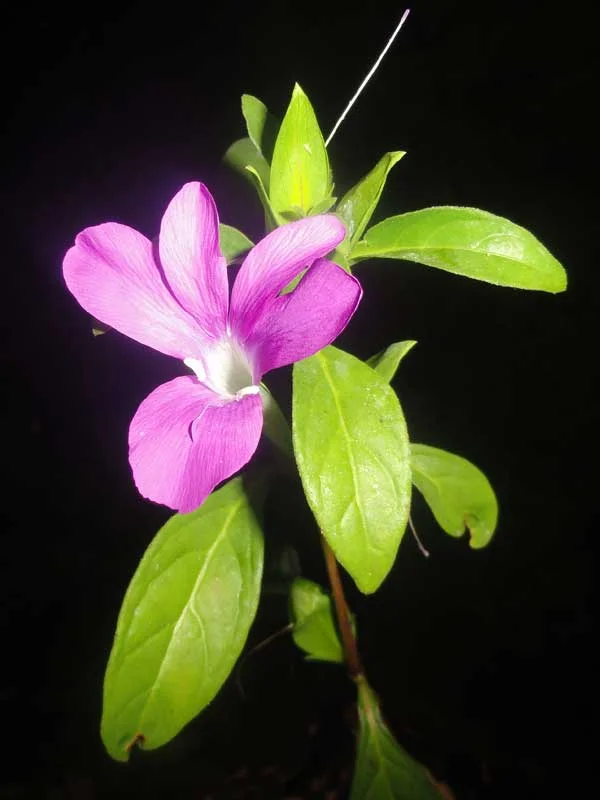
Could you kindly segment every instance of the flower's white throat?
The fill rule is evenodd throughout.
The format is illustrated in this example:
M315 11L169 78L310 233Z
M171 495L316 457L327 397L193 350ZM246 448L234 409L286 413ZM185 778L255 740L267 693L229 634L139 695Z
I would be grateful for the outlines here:
M206 349L199 358L191 357L184 358L184 362L197 376L199 381L226 399L239 399L246 395L259 393L260 389L258 385L253 384L253 374L251 365L246 355L240 347L231 337L231 335L213 344L210 349Z

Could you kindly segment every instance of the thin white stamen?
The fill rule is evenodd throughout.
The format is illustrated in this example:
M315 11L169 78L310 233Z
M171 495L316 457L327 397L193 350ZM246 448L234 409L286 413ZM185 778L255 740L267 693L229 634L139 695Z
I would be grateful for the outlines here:
M410 9L406 9L399 23L393 32L379 56L354 95L351 99L338 120L335 124L325 143L327 147L352 107L375 72L403 26L410 12Z
M236 398L240 398L247 395L252 395L260 393L260 387L256 385L250 385L240 389L236 394Z
M426 549L422 543L414 525L409 514L408 521L411 531L419 549L423 555L428 559L431 553Z

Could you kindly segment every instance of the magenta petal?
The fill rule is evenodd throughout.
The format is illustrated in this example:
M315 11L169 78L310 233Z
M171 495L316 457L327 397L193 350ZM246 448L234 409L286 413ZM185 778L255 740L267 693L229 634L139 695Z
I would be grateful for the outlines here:
M76 238L75 244L66 254L63 261L63 274L68 287L83 308L100 321L143 344L172 356L183 358L197 352L200 333L195 322L178 304L165 285L152 254L152 243L140 233L130 227L116 223L106 223L83 230Z
M298 361L315 353L336 339L347 324L357 307L362 295L362 288L357 280L337 265L325 259L319 259L307 272L293 292L273 299L264 309L247 338L246 346L252 354L256 373L260 376L275 368Z
M143 496L184 513L194 510L200 505L217 484L232 475L248 462L256 449L262 429L262 403L259 395L247 395L238 400L228 401L201 384L193 376L183 376L159 386L140 405L131 423L129 431L129 458L136 485Z
M219 248L219 223L217 211L213 198L207 188L199 182L186 183L171 201L162 219L159 240L159 256L166 280L173 293L183 307L195 317L207 336L218 338L226 329L229 294L226 263Z
M320 215L289 223L274 230L259 242L250 252L244 261L236 278L232 292L230 314L231 327L241 341L245 340L266 305L275 298L288 283L306 267L335 248L346 237L343 223L333 215Z

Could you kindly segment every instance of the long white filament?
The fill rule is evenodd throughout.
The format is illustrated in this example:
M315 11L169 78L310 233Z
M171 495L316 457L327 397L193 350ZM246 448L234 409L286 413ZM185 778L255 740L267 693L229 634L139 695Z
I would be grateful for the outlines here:
M400 21L389 38L385 46L370 70L362 82L358 89L349 102L340 117L335 124L325 143L326 147L328 146L337 131L351 109L367 84L378 68L382 60L392 45L394 41L404 24L410 12L410 9L406 9Z

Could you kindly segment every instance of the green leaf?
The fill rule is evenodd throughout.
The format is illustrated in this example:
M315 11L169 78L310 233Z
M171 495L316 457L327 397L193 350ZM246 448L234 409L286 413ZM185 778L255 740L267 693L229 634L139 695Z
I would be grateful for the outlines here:
M281 225L285 224L286 220L280 215L275 212L272 207L264 184L258 172L252 166L248 166L246 170L257 192L264 210L266 227L268 231L272 230Z
M295 455L307 500L324 535L339 561L351 575L362 592L371 593L377 589L392 567L408 519L411 485L410 456L406 426L397 395L374 370L353 356L333 347L328 347L315 355L295 364L293 376L293 438Z
M312 207L311 212L312 215L324 214L330 211L336 202L337 198L330 195L330 196L324 199L324 200Z
M374 257L409 260L468 277L498 285L556 293L566 289L567 279L563 267L531 233L506 219L478 209L457 207L434 207L388 218L367 231L363 240L357 243L351 254L352 263Z
M459 537L464 534L466 525L470 534L470 546L474 549L480 549L488 544L496 528L498 515L498 504L493 490L486 476L470 462L461 457L443 450L425 445L412 443L410 447L414 486L422 493L440 527L451 536Z
M298 208L306 215L314 208L328 200L332 193L328 156L323 137L313 109L307 97L297 83L293 91L292 97L279 131L274 149L271 167L270 200L275 211L280 214Z
M368 359L366 363L378 372L387 383L391 382L398 368L400 362L409 351L414 347L417 342L413 340L407 340L394 343L384 350Z
M442 800L443 795L424 766L411 757L396 741L382 718L377 698L361 675L358 682L359 739L355 770L351 789L350 800Z
M308 654L308 659L342 663L344 659L342 647L336 631L330 597L318 584L303 578L295 578L290 591L291 615L293 624L292 635L297 646Z
M230 264L253 247L253 242L239 230L227 224L220 223L219 228L219 235L221 251L228 264Z
M258 152L262 154L268 162L271 158L279 126L279 122L271 115L266 106L260 99L248 94L243 94L241 103L243 116L246 122L248 134Z
M197 511L172 517L158 533L143 557L125 595L105 676L101 734L107 751L116 760L127 761L132 745L138 742L146 749L154 749L166 743L211 702L231 671L243 647L257 608L263 564L263 538L253 505L259 501L260 486L249 487L238 477L209 496Z
M250 178L249 174L252 170L258 175L263 186L268 190L270 178L270 168L265 158L256 147L250 138L243 138L233 143L226 152L224 158L226 163L241 174L252 183L255 182Z
M394 151L384 155L373 169L351 189L344 195L336 210L337 215L344 221L347 227L347 236L344 243L346 255L362 235L372 216L379 202L388 174L393 167L406 153L402 151Z

